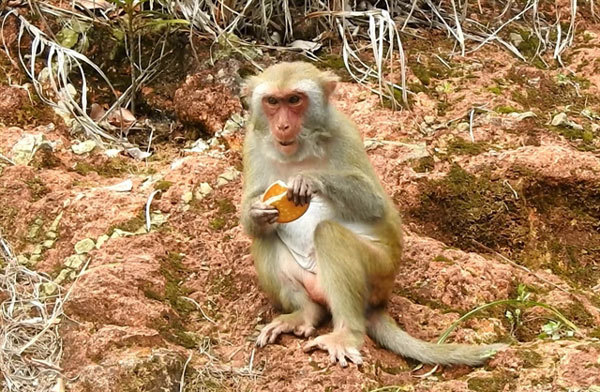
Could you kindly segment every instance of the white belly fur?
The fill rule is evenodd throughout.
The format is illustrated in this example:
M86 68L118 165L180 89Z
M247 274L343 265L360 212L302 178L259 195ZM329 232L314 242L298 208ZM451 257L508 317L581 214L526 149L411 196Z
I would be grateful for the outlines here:
M339 223L356 234L361 236L370 240L378 240L375 236L371 225L359 222L349 222L336 219L333 209L327 200L319 196L312 196L308 210L300 218L292 222L284 224L280 224L277 228L277 233L282 242L284 243L298 264L305 270L315 273L316 265L316 256L314 242L314 231L319 223L326 220L331 220Z

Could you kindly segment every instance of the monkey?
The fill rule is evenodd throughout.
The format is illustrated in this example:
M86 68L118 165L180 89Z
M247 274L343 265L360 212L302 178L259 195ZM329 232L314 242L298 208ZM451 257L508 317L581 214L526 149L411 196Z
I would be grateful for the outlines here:
M334 331L308 341L304 347L306 352L318 349L328 352L330 362L346 367L349 361L358 365L362 364L361 348L366 334L381 346L395 353L429 364L457 364L480 365L506 345L433 344L414 338L402 330L386 310L386 303L392 292L395 277L398 272L403 246L400 215L382 186L365 151L360 133L350 119L336 109L330 100L339 78L329 71L321 71L311 64L304 62L283 62L266 68L263 72L246 80L244 90L250 111L243 149L243 185L241 224L252 239L251 251L261 288L283 313L263 328L259 334L256 343L259 348L273 342L284 332L308 338L314 335L318 326L330 315ZM310 204L306 213L294 222L277 224L278 210L260 200L268 186L278 180L287 181L288 188L286 197L297 205Z

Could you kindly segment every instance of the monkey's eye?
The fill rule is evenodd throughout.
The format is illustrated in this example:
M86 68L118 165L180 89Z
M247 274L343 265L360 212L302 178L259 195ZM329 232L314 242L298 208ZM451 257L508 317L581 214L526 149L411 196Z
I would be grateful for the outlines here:
M293 105L299 103L301 99L298 95L292 95L288 100L289 103Z
M267 99L267 103L271 105L276 105L278 104L278 100L274 97L268 97Z

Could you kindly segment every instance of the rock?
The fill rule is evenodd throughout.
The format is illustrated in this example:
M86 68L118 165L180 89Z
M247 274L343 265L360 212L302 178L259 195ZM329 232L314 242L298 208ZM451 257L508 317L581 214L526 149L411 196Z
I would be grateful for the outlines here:
M57 284L61 284L65 281L72 270L70 269L62 269L59 274L54 280L55 283Z
M197 200L201 200L210 194L213 190L213 189L208 183L204 182L198 186L195 192L194 196Z
M537 115L533 112L529 111L527 112L520 113L516 112L513 112L508 114L508 116L514 118L518 121L521 121L528 118L537 117Z
M31 266L35 266L41 259L41 255L39 254L33 254L29 259L29 263L27 263Z
M41 254L43 250L43 246L40 244L39 244L35 246L32 252L33 255L39 255Z
M111 158L115 158L116 157L121 153L122 149L112 148L114 149L108 149L104 151L104 153L107 157Z
M50 226L49 229L50 232L55 232L55 234L58 230L58 227L61 219L62 219L63 212L61 211L54 220Z
M596 124L592 124L591 129L593 133L598 134L600 133L600 125Z
M87 238L82 240L81 240L75 244L75 250L77 254L82 254L87 253L95 248L95 244L93 240L91 238Z
M128 179L124 181L114 185L106 187L104 189L117 192L129 192L132 190L133 184L131 179Z
M509 34L510 41L517 47L524 41L521 35L513 32Z
M18 142L13 146L12 151L12 160L18 165L26 165L30 163L35 153L39 148L41 144L45 141L45 137L40 134L24 134Z
M201 152L205 151L209 149L209 145L202 139L198 139L191 145L189 149L185 149L185 151L192 152Z
M427 115L428 116L424 116L424 120L427 125L431 125L435 123L436 119L436 117L435 116Z
M181 197L182 201L186 204L190 203L192 201L193 197L193 193L190 191L185 191Z
M555 126L559 126L568 127L578 130L583 130L582 126L568 119L568 117L566 113L562 112L553 117L552 122L551 120L551 125Z
M96 141L90 140L85 140L85 141L72 145L71 148L74 153L78 155L80 155L91 152L97 145Z
M470 124L467 122L462 122L458 124L457 123L457 128L456 128L458 132L463 133L468 131L470 127Z
M48 240L44 241L42 245L46 248L50 248L54 245L55 241L53 240Z
M219 187L223 186L236 179L239 177L240 173L239 171L232 167L230 168L229 168L218 177L217 182L217 187Z
M95 249L100 249L105 242L110 238L108 235L101 235L101 236L97 238L95 247L97 248Z
M18 255L17 257L16 255L17 263L23 265L28 265L30 262L28 258L26 256L22 255Z
M42 293L46 296L50 296L55 294L58 290L58 286L56 283L52 282L49 282L41 284L40 289Z
M78 255L72 255L68 257L65 261L64 265L72 269L76 270L80 269L85 261L86 257L83 255Z
M151 213L150 222L151 220L151 226L158 227L162 226L165 222L166 224L169 214L163 215L160 211L156 211Z
M46 238L51 239L56 239L57 237L57 233L53 231L50 231L46 233Z

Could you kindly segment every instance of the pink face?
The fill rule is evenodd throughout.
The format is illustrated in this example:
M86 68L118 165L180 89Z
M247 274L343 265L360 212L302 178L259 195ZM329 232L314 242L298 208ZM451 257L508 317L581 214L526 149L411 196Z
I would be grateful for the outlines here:
M308 106L308 99L305 93L294 91L277 91L265 95L262 100L262 104L263 110L267 117L269 122L270 130L274 138L275 145L284 155L292 155L298 150L298 136L302 127L303 116Z

